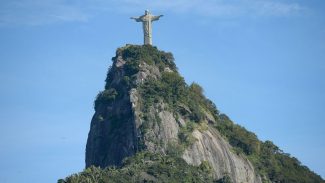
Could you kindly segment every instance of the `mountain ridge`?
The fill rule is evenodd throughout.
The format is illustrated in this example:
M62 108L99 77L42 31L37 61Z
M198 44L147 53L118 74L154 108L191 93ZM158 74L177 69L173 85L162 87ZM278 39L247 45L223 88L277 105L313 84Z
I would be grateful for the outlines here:
M124 163L134 155L135 159L139 156L145 158L141 153L148 152L150 157L152 155L173 157L173 161L189 170L197 169L203 169L197 177L204 175L210 180L201 181L247 182L324 182L319 176L300 164L298 160L284 153L270 141L260 142L255 134L238 125L234 124L225 114L221 114L213 103L203 95L203 90L196 82L188 86L178 72L172 54L161 51L149 45L140 46L128 45L117 50L116 55L113 59L113 64L107 74L105 90L98 94L94 103L95 113L92 120L86 148L86 170L98 172L102 171L91 166L97 166L103 168L114 166L123 173L122 168L129 165ZM134 164L144 168L139 172L137 172L138 182L146 180L160 182L158 174L147 170L145 165L135 160ZM67 182L81 177L85 179L90 178L81 174L66 178ZM106 174L101 176L109 179L114 179L114 175L110 175L110 169L107 169ZM171 175L175 170L166 169ZM188 166L181 162L184 160ZM192 174L187 176L196 176Z

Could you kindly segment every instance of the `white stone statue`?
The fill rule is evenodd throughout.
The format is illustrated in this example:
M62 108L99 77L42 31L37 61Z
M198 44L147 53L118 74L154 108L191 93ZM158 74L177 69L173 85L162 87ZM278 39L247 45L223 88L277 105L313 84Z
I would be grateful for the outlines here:
M147 44L152 45L152 22L155 21L160 20L158 19L164 15L155 16L151 14L150 14L149 10L146 10L145 13L146 14L139 17L131 17L131 19L133 19L137 21L138 22L142 22L143 26L144 40L144 44Z

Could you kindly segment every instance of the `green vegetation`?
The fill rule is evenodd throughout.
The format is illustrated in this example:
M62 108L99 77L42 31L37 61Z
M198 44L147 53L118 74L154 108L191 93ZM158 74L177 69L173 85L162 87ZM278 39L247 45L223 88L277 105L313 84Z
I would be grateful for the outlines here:
M161 100L168 104L172 112L180 112L184 116L189 118L189 120L196 122L200 122L204 119L205 115L203 111L204 110L208 111L212 110L214 115L219 113L213 104L203 96L201 87L194 83L189 86L185 83L184 78L180 76L177 72L163 72L160 80L150 79L138 88L143 99L142 103L144 112L151 106Z
M196 128L196 124L191 122L188 122L185 127L183 127L181 128L179 133L178 136L180 141L183 146L184 144L184 147L187 147L193 144L196 140L193 136L192 133L195 128Z
M118 56L112 58L114 65L116 61L117 63L118 57L122 57L122 59L126 62L123 67L123 68L125 72L125 76L132 78L139 70L140 69L139 64L141 63L145 63L149 65L154 65L158 67L160 72L164 71L164 69L168 67L170 69L174 71L178 70L177 69L175 64L174 61L173 55L170 53L159 51L157 48L150 45L137 46L135 45L128 45L128 46L121 48L118 49L116 55ZM118 69L115 67L110 67L108 71L106 81L105 79L106 83L105 89L109 88L111 84L114 77L114 72L115 74Z
M162 100L169 105L171 111L179 111L188 117L191 121L198 122L202 121L204 118L204 111L212 111L213 115L219 113L213 103L204 97L202 88L198 84L194 83L189 86L185 83L184 78L179 75L172 54L157 50L157 48L150 45L137 46L133 45L129 45L117 50L117 56L112 59L114 63L118 61L118 57L122 57L125 62L124 67L123 65L124 75L121 83L113 83L114 75L118 72L118 68L114 66L109 68L106 80L105 90L98 95L95 104L95 108L100 104L108 104L113 101L115 97L122 96L125 92L122 88L138 87L142 97L143 110L148 110L150 106L159 101ZM143 63L144 63L158 67L162 75L160 79L155 79L149 78L142 86L134 86L135 74L139 72L140 66L138 66ZM184 110L181 106L188 106L190 110ZM165 72L165 68L169 68L172 72ZM110 92L114 89L116 93Z
M152 106L152 105L160 100L162 100L167 103L168 103L170 107L175 108L176 108L178 100L184 100L186 89L186 84L183 78L178 75L180 74L173 72L163 72L160 80L150 79L141 86L140 85L139 90L143 99L143 102L142 102L144 110L148 109L148 107Z
M117 51L117 55L122 55L122 58L128 62L131 62L128 64L133 64L135 65L141 61L142 61L150 65L155 65L160 69L158 70L163 71L168 66L171 70L176 71L176 66L174 62L174 59L171 53L167 53L162 51L159 51L156 47L149 45L138 46L132 45L130 45L125 48L120 49ZM135 69L136 71L136 67L131 67Z
M118 94L116 90L114 88L110 88L110 89L105 90L101 92L98 94L94 103L95 109L97 109L99 105L107 105L113 102Z
M220 114L215 105L203 95L203 90L198 84L192 83L189 87L184 80L176 71L176 67L170 67L174 69L174 72L163 72L160 80L151 79L146 82L139 88L140 94L143 98L142 104L144 113L148 112L149 107L161 100L167 103L173 113L176 111L185 117L188 117L187 127L181 129L179 136L182 145L187 146L194 142L190 135L193 122L198 123L205 119L205 115L204 111L210 112L217 121L214 125L218 130L229 142L234 148L237 153L241 153L247 156L261 175L268 178L274 182L323 182L320 176L311 171L300 163L296 158L292 157L288 154L284 153L270 141L261 142L254 133L250 132L243 127L235 124L224 114ZM156 50L150 47L142 47L141 51L137 51L133 48L124 54L124 58L130 57L141 58L147 58L149 64L152 59L150 54L157 54ZM227 182L229 178L225 177L220 181ZM155 59L154 63L157 63L157 59ZM149 49L145 52L143 49ZM158 54L160 58L162 54Z
M213 182L213 179L211 175L211 169L210 165L206 162L202 162L202 164L198 166L189 165L181 158L167 155L167 156L145 152L141 152L132 157L126 159L122 167L120 168L113 167L109 167L105 169L101 169L96 167L91 167L86 169L81 173L72 175L63 180L62 178L57 182L64 183L112 183L116 182L120 183L127 182L157 182L186 183L186 182L190 183L194 182L199 183L206 183Z
M229 175L225 175L224 177L216 181L216 183L232 183L231 179Z
M223 115L219 115L218 122L215 126L223 136L225 136L238 153L242 153L246 155L253 164L262 177L268 177L272 182L289 183L293 183L297 182L302 183L319 183L324 182L321 177L310 170L305 166L301 165L301 163L295 158L290 156L289 154L285 153L270 141L263 142L259 141L255 134L238 125L234 124L226 115L222 114Z
M167 104L166 108L176 116L180 113L183 117L187 118L186 127L181 128L179 133L180 145L184 148L189 146L195 142L195 138L191 134L196 127L196 123L200 123L205 119L205 115L203 110L209 110L203 108L211 105L205 105L207 100L203 97L202 90L197 84L193 84L189 86L185 83L184 79L176 72L163 72L160 79L149 79L138 88L141 98L141 110L143 114L143 122L140 128L142 133L145 134L154 125L151 123L156 123L159 125L160 118L152 115L150 112L150 109L162 101L165 104Z
M226 115L222 114L223 115L219 115L219 122L216 126L219 132L227 138L230 144L234 147L236 147L243 151L246 155L257 154L259 153L260 147L260 142L257 138L255 134L248 131L244 128L238 125L235 125Z
M105 90L98 94L94 104L96 111L99 106L106 106L111 104L118 98L127 94L128 90L132 87L136 87L141 97L140 100L143 123L140 128L144 135L151 127L151 123L155 123L159 124L160 119L158 115L150 115L150 109L155 105L161 102L165 103L168 110L174 113L177 118L178 113L187 119L186 126L181 129L178 136L180 143L170 143L168 149L168 156L147 153L143 152L138 154L132 158L127 159L121 168L115 168L111 167L103 170L93 167L87 169L83 172L79 174L73 175L62 181L71 183L76 182L128 182L131 180L138 182L144 181L151 182L157 180L160 182L211 182L212 180L208 171L208 166L204 165L197 167L187 165L185 161L179 158L183 149L192 144L195 140L191 134L193 130L202 127L201 122L206 120L206 111L216 119L216 123L211 122L209 125L214 126L228 141L233 146L236 153L244 155L252 162L256 170L260 173L263 180L269 179L273 182L288 183L298 182L303 183L315 183L324 182L321 177L302 165L297 159L282 151L270 141L261 142L255 134L238 125L234 124L226 115L220 114L215 105L203 95L203 90L198 84L194 83L187 85L183 78L179 75L172 55L158 50L157 48L149 45L144 46L129 46L122 48L117 51L117 55L122 57L126 62L123 67L124 71L122 80L118 83L113 82L115 75L119 68L111 67L107 75ZM139 86L135 86L135 74L139 72L141 63L158 66L162 78L158 79L149 78L144 83ZM114 122L114 125L120 125L120 119L113 116L109 120ZM229 176L226 176L216 182L230 182ZM139 150L144 149L144 144L139 140ZM165 72L166 66L174 72ZM115 63L118 58L116 57L112 59ZM102 120L106 117L98 116Z

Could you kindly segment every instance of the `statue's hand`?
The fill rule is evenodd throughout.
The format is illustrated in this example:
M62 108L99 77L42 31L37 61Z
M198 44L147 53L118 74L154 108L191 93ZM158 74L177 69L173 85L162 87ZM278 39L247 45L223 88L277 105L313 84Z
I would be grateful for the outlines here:
M157 16L152 16L152 21L155 21L160 20L158 19L164 15L161 15Z
M130 19L133 19L137 21L138 22L140 22L142 20L138 17L130 17Z

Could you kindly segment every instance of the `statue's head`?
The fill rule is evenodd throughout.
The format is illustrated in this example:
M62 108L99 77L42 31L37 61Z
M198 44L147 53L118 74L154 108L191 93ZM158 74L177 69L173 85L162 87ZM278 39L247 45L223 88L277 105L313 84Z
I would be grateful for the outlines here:
M150 13L149 10L145 10L145 15L148 15Z

